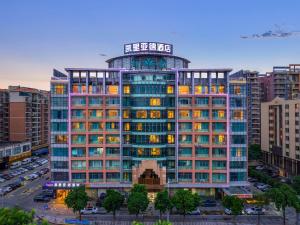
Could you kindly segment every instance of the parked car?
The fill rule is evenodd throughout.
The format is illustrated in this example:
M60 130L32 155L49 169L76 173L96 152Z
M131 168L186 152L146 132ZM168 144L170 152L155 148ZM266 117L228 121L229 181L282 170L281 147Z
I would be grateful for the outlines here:
M35 168L30 165L26 165L26 166L23 167L28 170L29 172L29 170L33 170Z
M203 207L215 207L217 204L218 203L214 200L208 199L206 200L202 203Z
M51 200L50 197L44 196L43 194L38 194L40 195L36 195L34 198L34 201L37 202L49 202Z
M188 213L190 215L200 215L201 213L199 208L197 208L193 211Z
M245 210L246 214L251 215L263 215L265 213L265 209L260 207L249 207L251 208L246 208Z
M9 180L13 178L14 177L9 174L3 174L2 177L3 178L6 180Z
M40 171L40 173L45 174L49 172L49 168L42 168Z
M5 179L1 178L0 179L0 183L2 183L6 181Z
M3 190L5 193L5 194L10 192L14 190L9 186L5 186L3 189Z
M25 165L32 162L32 159L31 158L27 158L22 160L22 164Z
M39 176L37 174L33 173L28 176L30 176L32 180L37 179Z
M224 211L225 214L228 215L232 215L232 210L228 208L225 208ZM246 211L242 210L241 214L245 214L245 212Z
M48 160L44 159L39 159L41 160L38 160L35 162L41 165L45 165L44 164L48 163Z
M44 189L42 192L43 195L51 198L55 198L55 191L54 190Z
M92 206L88 206L90 207L87 207L82 210L81 211L82 214L94 214L98 212L98 208Z
M257 182L257 179L255 178L248 177L248 181L251 182Z
M11 170L12 169L14 169L20 167L22 165L21 162L22 161L18 161L13 163L10 165Z
M8 186L12 188L14 190L22 186L22 183L20 182L15 182L8 185Z
M271 187L270 185L265 185L264 187L260 189L260 190L264 192L268 191Z
M266 168L262 165L259 165L258 167L257 165L255 169L258 170L264 170Z
M34 168L36 168L40 166L40 165L36 163L32 163L31 166Z
M289 178L283 177L280 179L280 182L290 184L291 182L291 180Z
M32 156L31 159L33 161L35 161L39 159L39 157L37 156Z

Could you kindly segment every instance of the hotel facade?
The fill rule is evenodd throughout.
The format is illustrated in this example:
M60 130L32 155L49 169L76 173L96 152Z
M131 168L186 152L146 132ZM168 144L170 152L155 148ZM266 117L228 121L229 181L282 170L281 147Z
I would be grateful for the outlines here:
M189 60L173 55L173 46L169 44L150 42L141 42L124 45L124 55L107 60L108 69L80 68L67 68L65 74L55 70L51 80L51 164L52 187L65 188L84 184L90 191L98 194L109 188L128 190L136 183L145 184L148 190L155 192L167 186L171 189L189 188L206 195L214 195L224 188L243 186L247 185L247 141L246 82L229 80L230 69L188 69Z

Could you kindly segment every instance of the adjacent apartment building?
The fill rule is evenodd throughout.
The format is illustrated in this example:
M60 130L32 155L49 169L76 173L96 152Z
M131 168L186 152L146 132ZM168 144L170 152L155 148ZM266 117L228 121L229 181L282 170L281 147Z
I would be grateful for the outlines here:
M269 102L261 103L261 124L262 128L261 139L261 147L263 151L263 160L267 163L278 168L281 176L289 176L300 175L300 115L299 117L300 109L300 99L291 100L287 100L277 97Z
M247 128L248 134L248 143L249 145L253 144L257 144L260 145L260 128L261 130L260 123L260 111L261 95L261 91L260 80L258 72L254 71L242 70L230 75L230 79L238 79L243 80L246 82L247 104L247 110L248 130Z
M300 97L300 64L291 64L288 66L277 66L273 67L273 71L268 73L264 76L260 76L259 79L261 84L262 96L261 102L267 102L272 101L275 97L279 97L285 99L296 99Z
M224 188L247 185L247 141L246 82L229 81L230 69L188 69L189 60L173 55L173 46L169 44L150 42L139 42L124 45L124 55L109 59L107 69L85 68L66 68L66 75L55 70L51 79L51 170L52 182L48 184L60 190L82 184L96 194L108 188L128 189L135 183L145 184L149 191L159 191L167 185L172 189L181 188L190 188L207 195L213 195Z
M28 146L29 141L32 152L41 151L48 148L49 128L49 92L31 88L16 86L9 86L8 89L0 89L0 145L6 148L11 144L12 149L16 144L20 144ZM16 159L15 155L11 155L11 160ZM26 157L28 154L26 146ZM11 151L15 153L19 151Z

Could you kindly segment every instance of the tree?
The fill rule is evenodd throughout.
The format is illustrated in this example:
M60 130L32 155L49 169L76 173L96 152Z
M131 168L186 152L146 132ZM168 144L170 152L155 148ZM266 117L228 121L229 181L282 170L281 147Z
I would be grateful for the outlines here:
M197 207L195 203L196 203L195 197L190 190L185 190L181 189L177 191L176 191L172 199L172 202L176 208L179 212L180 213L184 215L184 220L186 215L186 214L196 209L196 207Z
M74 213L78 212L80 220L81 220L81 210L83 210L86 206L89 198L88 197L84 187L76 187L70 191L65 199L65 203L69 209L71 207Z
M254 196L254 198L256 201L255 205L262 208L264 206L269 204L269 200L266 194L262 193L260 194L258 194ZM260 225L260 216L261 216L259 213L257 214L258 216L257 224Z
M133 188L131 189L131 193L136 192L142 193L146 195L147 197L147 191L145 185L139 184L134 184Z
M36 225L38 224L36 220L34 218L34 214L35 214L34 210L27 212L19 208L15 207L16 208L1 208L0 211L0 225ZM49 223L47 221L43 220L42 223L42 225L49 225Z
M103 206L106 210L107 212L111 212L113 213L114 221L115 219L116 211L120 209L124 201L124 197L117 191L109 189L109 190L106 191L106 197L105 197Z
M156 221L153 225L172 225L172 223L168 221L160 220Z
M293 181L292 186L297 193L298 194L300 194L300 176L295 176L293 179Z
M248 150L248 154L249 160L257 160L261 159L262 155L262 153L260 145L254 144L252 145L250 145Z
M277 209L279 210L281 209L283 213L283 224L285 225L286 223L286 212L285 214L286 207L295 207L297 203L300 200L298 200L296 191L294 190L289 186L285 184L283 184L279 187L270 189L267 193L268 198L274 202Z
M171 208L171 201L169 197L169 194L167 190L163 190L163 191L157 193L157 195L155 199L154 205L155 209L160 211L160 220L162 216L162 213L164 213Z
M197 208L200 204L201 199L198 193L195 192L193 195L194 205L195 208Z
M230 209L232 214L234 217L234 224L236 221L236 216L241 214L243 209L243 200L235 196L229 196L227 195L223 197L222 202L223 206L226 208Z
M145 211L147 209L149 202L147 195L146 195L142 192L133 192L129 195L128 202L128 210L130 214L135 214L137 218L138 216L138 214Z

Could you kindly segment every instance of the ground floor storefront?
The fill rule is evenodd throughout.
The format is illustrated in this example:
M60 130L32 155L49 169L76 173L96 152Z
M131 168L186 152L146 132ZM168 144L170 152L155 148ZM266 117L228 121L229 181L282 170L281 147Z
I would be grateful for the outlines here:
M300 160L297 160L293 159L271 152L262 151L263 160L266 164L279 170L279 175L281 176L288 177L300 175Z

